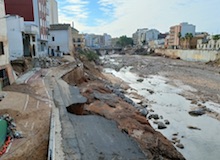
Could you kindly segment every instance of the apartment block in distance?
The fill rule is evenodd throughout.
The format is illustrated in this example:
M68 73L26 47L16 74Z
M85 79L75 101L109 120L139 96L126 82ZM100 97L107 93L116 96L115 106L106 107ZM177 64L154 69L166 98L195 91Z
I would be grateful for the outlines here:
M50 25L53 24L58 24L58 5L56 0L49 0L49 21Z
M172 26L170 28L169 40L167 41L169 41L168 46L170 48L176 49L180 47L180 38L182 37L186 37L184 36L188 33L191 33L194 37L195 33L195 27L196 29L195 25L189 24L187 22L183 22L178 25Z
M18 0L20 1L12 0L5 0L5 4L6 14L15 15L17 15L24 18L25 26L25 32L26 32L33 35L34 36L28 36L28 34L26 38L28 42L29 38L32 43L36 42L37 47L33 45L36 45L34 44L30 44L30 48L34 48L35 50L36 56L43 56L47 55L47 46L48 38L49 18L49 4L48 0ZM37 33L36 31L36 27L38 31Z

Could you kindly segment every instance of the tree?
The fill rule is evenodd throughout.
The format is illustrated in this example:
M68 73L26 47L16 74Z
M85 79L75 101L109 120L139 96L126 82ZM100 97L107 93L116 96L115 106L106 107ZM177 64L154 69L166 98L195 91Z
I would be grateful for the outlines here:
M180 45L180 41L182 36L180 31L178 34L179 42L179 47Z
M128 45L133 45L133 39L126 36L121 36L117 42L116 43L118 46L123 47L127 46Z
M185 35L185 39L187 43L187 49L191 49L190 48L191 39L193 38L193 34L191 33L186 33Z
M220 39L220 35L219 34L217 35L213 35L213 40L215 40L216 41Z

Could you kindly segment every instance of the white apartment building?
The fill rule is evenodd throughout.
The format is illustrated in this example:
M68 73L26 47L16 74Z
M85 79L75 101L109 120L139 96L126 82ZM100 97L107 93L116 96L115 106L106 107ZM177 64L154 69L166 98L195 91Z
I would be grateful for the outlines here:
M72 29L70 25L71 24L53 24L55 25L50 25L49 34L49 39L48 43L49 51L49 55L54 56L58 55L62 56L64 54L68 54L73 55L74 48L73 43Z
M58 24L58 5L56 0L49 0L49 13L50 17L49 15L49 21L50 25L53 24Z
M151 30L147 30L146 33L146 40L145 38L146 42L147 43L150 41L157 40L158 39L158 35L161 33L157 30L155 29L149 29Z
M84 35L85 41L85 45L88 47L94 47L98 48L111 46L111 36L106 33L102 34L104 35L87 34Z
M142 29L137 29L137 30L132 36L132 40L133 38L134 45L143 45L144 40L146 43L146 33L148 30L148 28L144 28Z

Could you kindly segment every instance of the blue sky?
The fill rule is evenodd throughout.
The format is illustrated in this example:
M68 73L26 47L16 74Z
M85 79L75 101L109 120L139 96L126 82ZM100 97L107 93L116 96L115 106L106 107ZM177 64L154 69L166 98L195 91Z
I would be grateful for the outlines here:
M122 35L132 36L132 34L139 28L155 28L162 32L168 32L170 26L178 24L182 22L188 22L192 24L196 25L196 31L200 32L205 31L211 34L220 34L220 0L183 0L185 1L179 0L57 0L58 4L59 16L59 23L70 23L74 22L74 26L82 33L92 33L99 34L108 33L114 37L118 37Z

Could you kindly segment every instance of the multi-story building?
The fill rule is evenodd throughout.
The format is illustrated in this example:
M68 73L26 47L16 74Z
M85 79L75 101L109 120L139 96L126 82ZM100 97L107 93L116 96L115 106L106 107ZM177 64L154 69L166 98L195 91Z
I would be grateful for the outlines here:
M79 31L73 27L72 26L72 31L73 41L74 49L76 50L83 49L85 46L85 39L83 34L79 34Z
M111 36L105 33L103 35L87 34L84 35L85 41L86 46L89 47L101 48L102 47L107 47L111 46Z
M168 44L169 48L175 48L175 49L179 47L180 43L180 38L181 26L179 25L174 26L170 27L169 41Z
M49 0L49 21L50 25L53 24L58 24L58 8L57 1L55 0Z
M49 47L49 55L53 56L66 54L71 55L73 55L74 48L73 43L72 29L70 25L71 24L53 24L55 25L50 25L49 34L49 39L48 43Z
M184 23L180 23L181 29L181 37L185 37L187 33L191 33L194 37L195 35L195 29L196 29L195 25L189 24L186 22L182 22Z
M196 29L195 25L189 24L187 22L183 22L183 23L178 24L180 25L171 26L170 29L169 41L168 48L173 48L175 49L180 48L180 38L184 37L188 34L192 34L193 37L195 34L195 27Z
M0 0L0 27L1 25L0 34L0 90L5 86L10 84L14 82L14 77L12 72L12 68L9 61L9 51L7 35L7 26L6 22L5 13L4 0Z
M112 39L111 35L109 35L106 33L103 34L104 40L104 47L108 47L111 46L111 39Z
M137 30L132 36L132 40L133 38L134 45L142 45L146 43L146 33L148 30L148 28L145 28L141 29L137 29Z
M160 33L158 30L154 29L149 29L151 30L147 30L146 33L146 39L145 40L147 44L149 41L157 40Z
M28 34L29 35L25 35L25 39L29 40L36 44L32 44L29 48L31 48L29 50L33 49L36 54L36 56L42 56L47 55L47 44L48 38L49 18L49 4L48 0L21 0L17 1L13 0L5 0L5 4L6 14L14 15L18 15L24 18L25 30ZM38 34L36 34L36 26L38 30Z

